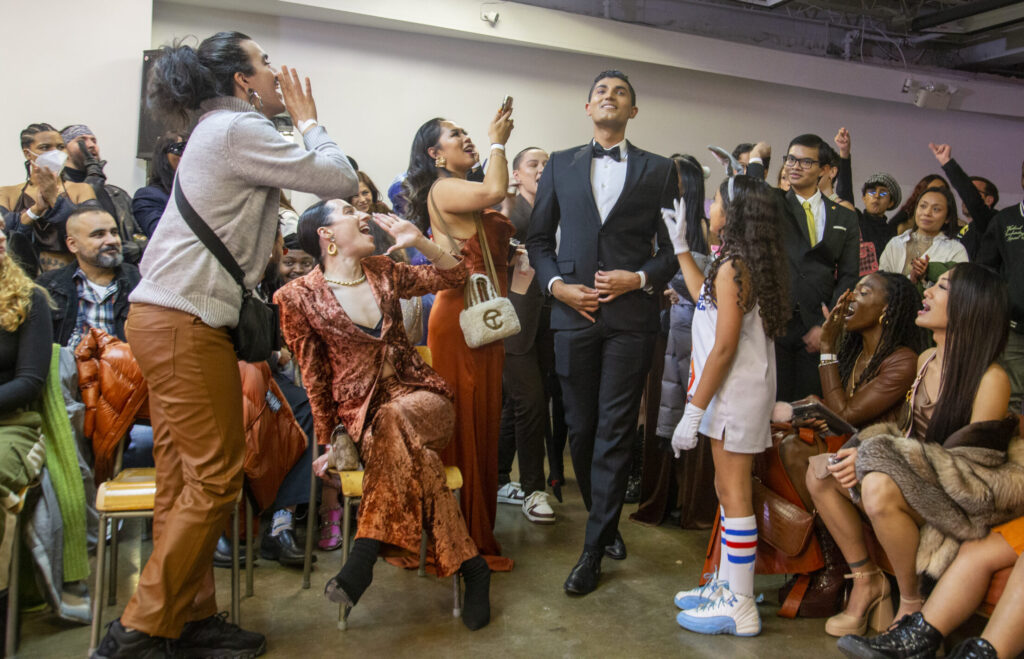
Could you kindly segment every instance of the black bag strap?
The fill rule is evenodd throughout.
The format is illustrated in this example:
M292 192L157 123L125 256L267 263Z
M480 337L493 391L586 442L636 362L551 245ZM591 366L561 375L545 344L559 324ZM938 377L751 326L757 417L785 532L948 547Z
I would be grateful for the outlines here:
M180 181L176 175L174 183L175 202L182 217L203 244L215 257L228 272L243 290L243 295L248 293L244 283L244 272L224 244L210 227L198 214L185 196L180 186Z

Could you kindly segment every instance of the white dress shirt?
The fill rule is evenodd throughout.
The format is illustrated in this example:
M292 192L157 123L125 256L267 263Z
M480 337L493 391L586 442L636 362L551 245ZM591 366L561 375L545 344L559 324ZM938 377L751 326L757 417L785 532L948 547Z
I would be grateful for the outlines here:
M627 153L625 140L610 148L620 150L620 162L608 157L592 158L591 177L592 191L602 224L607 218L622 192L625 181L627 169Z
M591 171L591 177L592 192L602 225L607 218L622 192L626 180L628 152L625 140L608 149L620 149L620 162L608 157L592 158ZM641 290L646 286L646 273L640 270L636 272L641 280ZM548 292L556 280L561 280L560 275L551 279L548 284Z
M820 190L816 190L815 194L810 197L805 199L793 191L801 206L806 202L810 203L811 212L814 217L816 233L814 245L820 243L824 236L826 217L825 203ZM802 218L806 223L806 215Z

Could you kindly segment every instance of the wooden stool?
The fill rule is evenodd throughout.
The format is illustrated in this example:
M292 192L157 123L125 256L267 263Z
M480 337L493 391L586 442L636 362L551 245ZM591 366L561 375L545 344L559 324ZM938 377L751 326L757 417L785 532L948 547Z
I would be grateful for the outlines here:
M343 514L342 533L343 537L341 566L346 563L351 542L351 532L352 510L361 502L364 471L342 471L333 473L339 474L342 488L342 504ZM457 500L460 496L460 491L463 484L462 474L458 467L448 466L445 470L446 482L449 489L453 491ZM453 599L453 616L458 618L461 614L460 574L456 572L452 577ZM419 559L419 576L426 576L425 566L428 543L427 529L422 531ZM343 631L347 629L347 619L344 605L339 605L338 628Z
M99 523L96 562L96 571L89 653L93 653L99 644L104 596L109 582L107 605L116 605L118 542L116 520L135 518L145 518L152 519L156 488L155 468L128 468L99 486L96 499L96 507L99 513ZM232 515L231 623L239 624L240 615L239 594L240 579L239 542L239 515L241 502L244 497L243 490L239 490ZM246 498L247 537L247 583L251 595L253 562L252 551L252 506ZM106 559L106 536L109 532L111 546L109 564Z

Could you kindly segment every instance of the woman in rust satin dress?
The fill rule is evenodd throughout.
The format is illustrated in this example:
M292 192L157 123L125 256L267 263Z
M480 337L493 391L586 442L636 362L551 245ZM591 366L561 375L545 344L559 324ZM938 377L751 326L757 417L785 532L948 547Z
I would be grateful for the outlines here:
M429 528L438 576L448 576L460 570L466 584L463 622L471 629L483 628L489 621L489 570L467 531L451 491L447 487L443 464L437 452L451 439L454 420L451 392L444 379L425 364L406 336L399 300L465 284L465 265L424 237L415 226L394 216L376 215L372 218L341 199L318 203L303 213L297 228L302 249L320 261L320 267L278 289L274 299L280 305L282 330L302 372L313 413L317 439L324 445L340 421L357 444L365 472L356 539L346 564L324 589L329 599L346 606L345 616L372 581L372 568L384 544L417 552L423 528ZM414 266L394 262L385 255L376 256L368 222L374 221L396 240L392 250L415 247L438 265ZM327 454L315 462L316 473L324 475Z
M422 125L414 139L404 193L409 206L407 214L425 230L429 224L435 242L455 254L460 252L470 272L486 274L475 219L480 216L496 269L500 294L506 295L509 242L515 227L501 214L489 208L504 200L509 180L504 146L512 129L511 109L500 109L492 119L489 130L491 146L487 172L482 182L469 182L465 178L480 156L463 128L439 117ZM453 439L441 455L445 464L459 466L464 478L461 508L471 536L493 571L511 571L513 560L501 556L501 548L493 533L496 514L497 478L497 449L501 411L501 380L504 358L504 346L500 340L473 350L467 346L459 324L459 313L465 308L462 288L439 292L429 317L428 340L435 369L447 380L455 393L456 425Z

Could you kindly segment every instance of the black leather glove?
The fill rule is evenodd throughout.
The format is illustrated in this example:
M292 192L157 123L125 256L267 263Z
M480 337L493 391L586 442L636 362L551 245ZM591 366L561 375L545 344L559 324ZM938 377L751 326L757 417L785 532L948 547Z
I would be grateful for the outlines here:
M107 161L99 160L87 149L84 138L78 138L77 143L82 159L87 182L91 184L96 183L103 183L107 180L103 169Z

